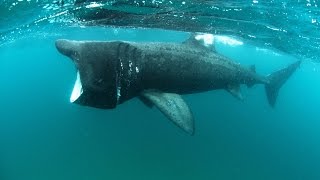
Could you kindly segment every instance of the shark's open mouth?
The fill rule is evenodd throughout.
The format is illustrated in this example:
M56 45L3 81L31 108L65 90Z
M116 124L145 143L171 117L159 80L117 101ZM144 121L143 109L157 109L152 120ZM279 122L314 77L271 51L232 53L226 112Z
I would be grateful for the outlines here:
M77 71L77 78L74 85L73 90L70 97L70 102L72 103L76 101L81 95L83 92L82 84L81 83L79 71Z

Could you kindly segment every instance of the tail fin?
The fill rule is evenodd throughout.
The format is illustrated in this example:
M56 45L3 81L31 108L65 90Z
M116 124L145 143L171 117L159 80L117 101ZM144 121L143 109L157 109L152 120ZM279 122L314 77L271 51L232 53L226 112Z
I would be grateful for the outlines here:
M301 61L298 61L286 67L271 74L267 76L269 83L266 84L265 87L266 92L269 104L270 104L270 106L274 107L275 105L279 90L282 86L293 73L298 68L301 63Z

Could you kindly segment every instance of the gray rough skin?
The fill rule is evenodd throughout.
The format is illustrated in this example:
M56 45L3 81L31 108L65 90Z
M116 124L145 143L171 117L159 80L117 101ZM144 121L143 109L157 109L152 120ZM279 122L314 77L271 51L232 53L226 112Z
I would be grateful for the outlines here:
M82 41L56 40L56 46L59 52L71 58L79 71L82 93L74 102L78 104L97 108L110 109L134 97L139 97L144 103L150 107L154 105L166 116L173 122L188 133L193 135L194 129L194 124L191 110L179 94L186 94L202 92L218 89L225 89L235 96L241 99L241 95L239 85L244 84L250 87L255 84L265 84L269 105L274 106L280 88L297 68L300 64L300 61L294 63L265 77L260 76L251 68L244 67L209 49L195 40L193 35L190 39L183 43L142 43L118 41L101 42L95 41Z
M73 59L80 73L82 83L85 91L89 92L98 90L102 93L108 93L109 98L105 102L111 100L112 105L103 107L95 106L101 108L114 108L116 104L120 104L138 95L145 89L156 89L164 92L182 94L202 92L217 89L226 89L230 86L242 84L252 85L258 83L267 83L266 79L258 75L250 69L239 65L218 54L203 48L199 48L186 43L182 44L174 43L139 43L118 41L108 42L97 42L89 41L83 42L79 41L57 40L57 47L59 51ZM99 93L95 91L95 95L89 97L102 100L106 98L98 97ZM116 103L117 89L120 89L121 96Z
M258 76L255 72L250 69L237 64L223 56L203 48L199 48L191 46L187 43L183 44L167 43L147 43L137 44L133 43L132 45L143 52L139 59L139 63L141 71L141 81L145 89L151 88L158 89L167 92L172 92L182 94L194 93L218 89L226 89L230 85L234 85L245 84L249 85L259 83L265 83L268 81L263 77ZM126 54L131 52L122 52Z

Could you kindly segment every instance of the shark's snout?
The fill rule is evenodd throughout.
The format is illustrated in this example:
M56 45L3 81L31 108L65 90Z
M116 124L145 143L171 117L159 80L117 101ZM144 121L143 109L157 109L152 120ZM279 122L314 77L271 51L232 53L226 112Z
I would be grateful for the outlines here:
M77 41L73 41L64 39L58 39L57 41L56 39L55 45L58 51L64 55L69 57L73 59L76 55L79 49L79 43Z
M56 39L55 45L58 51L62 54L72 59L75 64L77 65L76 61L78 60L79 56L78 56L80 48L79 47L79 42L77 41L68 40L64 39L58 39L57 41ZM82 83L80 77L80 73L78 69L77 70L77 78L74 84L74 87L70 97L70 102L76 102L81 96L83 92Z

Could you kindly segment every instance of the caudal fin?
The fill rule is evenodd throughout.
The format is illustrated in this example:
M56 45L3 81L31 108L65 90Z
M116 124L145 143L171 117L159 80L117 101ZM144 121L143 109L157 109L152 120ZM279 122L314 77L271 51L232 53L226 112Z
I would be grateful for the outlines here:
M270 104L270 106L274 107L275 105L279 90L282 86L293 73L298 68L301 63L301 61L298 61L286 67L271 74L267 76L269 83L266 84L265 87L266 92L269 104Z

